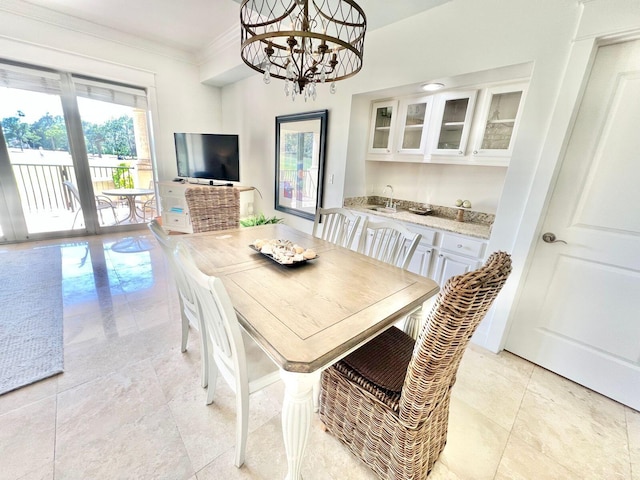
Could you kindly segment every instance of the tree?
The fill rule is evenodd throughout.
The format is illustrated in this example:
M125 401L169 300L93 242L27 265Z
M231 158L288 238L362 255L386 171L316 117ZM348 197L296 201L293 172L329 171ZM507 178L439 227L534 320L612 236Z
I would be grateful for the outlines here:
M66 128L58 123L51 125L45 132L45 138L49 141L51 145L53 150L62 149L67 146L67 137Z
M7 117L2 120L2 126L5 136L7 144L11 145L13 139L13 145L18 144L23 151L24 149L24 145L28 140L28 134L30 130L30 126L22 121L21 117Z

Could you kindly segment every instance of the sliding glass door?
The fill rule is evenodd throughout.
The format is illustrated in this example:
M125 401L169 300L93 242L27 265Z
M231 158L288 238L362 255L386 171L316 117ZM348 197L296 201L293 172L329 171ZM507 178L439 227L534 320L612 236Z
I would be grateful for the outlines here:
M137 204L131 196L133 188L149 189L153 179L148 135L146 94L144 90L101 82L64 73L36 70L13 64L0 64L0 199L4 201L0 211L0 242L19 241L67 235L100 233L105 230L122 230L155 215L148 207L154 191L141 192Z
M5 194L19 201L20 208L9 212L12 226L18 236L70 230L74 216L74 204L69 192L65 189L64 182L76 183L72 159L69 152L66 128L60 95L53 92L44 93L18 88L0 87L0 114L5 141L0 152L0 161L7 166L6 175L2 175L2 187Z

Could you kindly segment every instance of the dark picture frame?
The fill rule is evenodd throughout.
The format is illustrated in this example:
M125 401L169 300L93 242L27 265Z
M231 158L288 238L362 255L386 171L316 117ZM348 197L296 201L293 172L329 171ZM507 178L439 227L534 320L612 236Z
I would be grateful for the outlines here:
M276 117L276 139L275 206L276 210L313 220L315 216L316 209L321 206L323 189L328 115L328 110L322 110L303 113L285 115Z

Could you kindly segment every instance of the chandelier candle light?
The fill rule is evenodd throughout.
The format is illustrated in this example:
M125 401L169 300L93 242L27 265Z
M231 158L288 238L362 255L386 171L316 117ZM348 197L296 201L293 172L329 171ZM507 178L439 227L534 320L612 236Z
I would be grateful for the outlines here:
M335 82L352 76L361 70L362 65L366 18L363 10L353 0L242 0L240 12L241 34L241 57L248 66L263 74L264 82L268 84L273 77L285 80L285 94L295 100L296 95L304 95L305 102L308 98L316 99L316 84L330 82L330 93L336 92Z

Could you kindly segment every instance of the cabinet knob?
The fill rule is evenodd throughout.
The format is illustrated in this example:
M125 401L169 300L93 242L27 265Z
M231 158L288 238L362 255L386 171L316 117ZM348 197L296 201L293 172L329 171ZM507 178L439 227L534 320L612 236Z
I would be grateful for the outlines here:
M457 244L457 248L461 248L464 246L461 244Z
M458 153L459 155L463 155L463 151L461 150L459 150Z
M477 149L476 151L475 149L473 152L474 155L477 155L478 153Z

